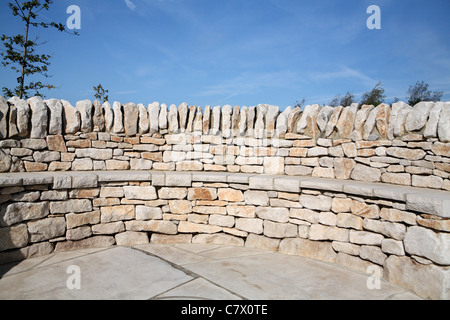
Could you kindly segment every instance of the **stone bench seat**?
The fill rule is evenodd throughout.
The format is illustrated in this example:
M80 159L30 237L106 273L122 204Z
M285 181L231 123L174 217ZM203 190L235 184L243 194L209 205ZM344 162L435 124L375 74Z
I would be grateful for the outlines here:
M378 183L318 178L235 173L139 171L121 171L0 173L0 264L58 252L113 246L131 246L150 243L160 244L195 243L253 247L335 263L367 274L375 270L387 280L413 291L423 298L448 299L450 285L450 192Z
M424 188L410 187L380 183L372 183L348 180L342 180L318 178L308 176L304 177L279 175L266 175L218 172L171 172L149 171L129 171L122 171L63 172L17 173L0 173L0 188L7 187L35 185L42 185L63 183L62 189L78 188L86 185L86 180L91 180L90 187L97 187L97 182L152 182L152 186L170 186L174 187L181 186L185 187L190 186L192 182L200 182L235 183L248 184L251 189L280 191L298 193L302 189L325 190L367 197L375 197L383 199L405 202L408 210L434 215L444 218L450 218L450 192Z

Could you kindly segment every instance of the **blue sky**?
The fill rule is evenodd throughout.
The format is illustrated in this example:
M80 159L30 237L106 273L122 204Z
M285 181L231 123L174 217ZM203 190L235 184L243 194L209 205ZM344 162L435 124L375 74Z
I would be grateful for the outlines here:
M67 99L74 104L79 100L94 99L92 87L100 83L109 91L111 101L143 103L148 104L154 101L178 105L185 101L192 105L204 106L226 105L253 106L261 103L277 105L283 109L305 98L307 104L322 104L330 102L336 95L350 91L359 99L361 94L373 88L378 81L382 81L389 103L395 96L404 100L409 86L423 80L430 84L431 89L445 92L442 100L450 101L450 1L446 0L226 0L57 0L42 19L65 22L69 16L65 11L70 4L81 8L81 29L77 37L51 30L39 30L39 38L48 42L38 50L52 55L49 80L58 89L44 92L47 98ZM24 31L17 18L12 17L6 1L0 3L0 34L13 35ZM381 9L381 30L369 30L365 24L369 16L366 12L369 5L378 5ZM14 87L17 74L0 66L0 86Z

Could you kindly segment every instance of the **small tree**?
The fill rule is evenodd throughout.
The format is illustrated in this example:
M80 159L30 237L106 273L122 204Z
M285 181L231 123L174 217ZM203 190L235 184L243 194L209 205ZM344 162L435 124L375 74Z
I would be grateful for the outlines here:
M109 100L109 96L108 95L109 91L104 89L100 83L97 87L95 85L93 88L95 92L95 98L99 100L103 103Z
M5 67L12 64L11 68L21 75L17 79L18 85L12 89L4 87L1 89L5 95L10 97L15 95L21 98L27 98L30 91L34 91L36 96L42 96L39 90L46 88L46 89L56 88L50 84L45 84L40 81L26 84L26 77L35 74L39 74L49 78L47 71L50 64L49 60L52 56L45 54L36 54L35 48L44 43L37 43L38 37L33 40L29 39L31 28L53 28L61 32L65 31L69 33L66 28L62 23L50 22L41 22L37 21L39 13L43 10L49 10L50 5L53 4L53 0L37 0L23 1L13 0L15 1L8 3L13 15L20 17L22 22L25 26L24 33L13 36L2 35L1 39L6 49L1 55L3 59L2 65ZM75 32L71 34L79 34Z
M349 92L347 92L346 95L342 96L338 95L331 101L329 105L332 107L344 106L345 107L349 106L355 102L355 96Z
M443 93L442 91L435 91L433 92L429 90L428 91L429 85L423 81L419 82L418 80L414 86L410 86L409 90L408 91L408 97L407 97L409 105L413 106L422 101L433 101L435 102L440 101L441 97L442 97Z
M386 97L384 94L385 90L382 85L382 83L380 80L375 86L372 90L363 94L362 98L361 105L370 105L377 106L383 103Z

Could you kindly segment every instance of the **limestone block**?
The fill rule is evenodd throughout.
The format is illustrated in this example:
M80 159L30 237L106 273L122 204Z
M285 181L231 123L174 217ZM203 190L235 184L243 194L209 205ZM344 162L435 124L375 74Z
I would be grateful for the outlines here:
M285 161L284 157L264 157L264 172L265 174L276 175L280 175L284 174L285 169L284 166Z
M422 265L407 257L399 257L392 255L384 262L384 275L385 279L392 283L402 286L411 290L420 296L426 299L447 300L450 298L449 290L450 284L450 269L432 265ZM412 279L416 279L416 281L411 281Z
M21 224L12 227L0 228L0 252L2 252L11 249L24 248L28 243L28 238L29 240L27 225L25 224Z
M146 107L142 104L138 104L137 106L138 110L138 131L140 134L144 134L149 132L149 125L150 127L149 120L149 112ZM156 117L156 123L158 123L158 117ZM159 109L158 112L159 114Z
M33 139L46 138L48 131L48 109L42 98L38 97L32 97L27 101L30 106L32 115L31 116L31 129L30 138Z
M269 138L273 136L275 132L277 118L280 113L280 108L276 106L268 105L267 107L267 111L265 117L265 125L266 133Z
M158 118L159 128L161 130L167 130L168 128L168 109L166 104L161 104L160 108L159 119ZM150 126L152 126L152 123L150 123Z
M408 228L404 239L405 251L410 254L424 257L442 265L450 265L450 235L447 233L437 233L429 229L417 226L413 226Z
M234 217L217 214L213 214L209 216L208 224L213 225L225 227L229 227L230 228L234 226L235 225L235 221Z
M446 102L444 105L440 115L440 117L438 125L438 136L440 141L446 143L450 142L450 102Z
M49 215L49 206L48 202L34 203L19 202L17 203L13 203L2 205L0 208L0 226L9 226L23 221L40 219L44 218Z
M242 191L229 188L222 188L218 189L218 197L220 201L239 202L244 201L244 196L242 192Z
M168 125L169 133L175 133L179 132L180 129L178 119L178 110L176 106L172 104L169 109L168 118Z
M67 229L71 229L87 225L95 225L99 223L100 221L100 211L96 210L94 211L85 213L77 214L67 214L66 217Z
M310 226L309 239L318 241L317 240L321 241L330 240L335 241L348 242L349 238L349 230L341 228L335 227L326 226L319 224L314 224Z
M350 106L344 107L340 115L339 119L336 124L336 129L340 138L349 138L351 134L354 129L354 124L359 105L355 103Z
M356 165L351 174L351 179L359 181L373 182L377 182L381 181L381 172L379 169L370 167L360 164L356 164Z
M7 139L8 137L8 124L9 120L8 118L9 108L8 103L4 97L0 96L0 139Z
M403 224L384 221L375 220L371 219L365 219L363 225L365 230L374 231L372 232L380 233L388 237L392 238L396 240L403 240L406 232L406 228Z
M81 121L81 132L86 133L92 132L93 126L93 121L92 116L94 112L94 108L92 102L89 100L85 100L81 101L76 102L76 108L79 112Z
M138 126L139 110L137 106L133 103L127 103L123 105L124 117L124 128L125 134L129 137L135 137L138 131Z
M255 207L246 205L247 206L227 206L226 211L227 209L227 214L231 216L246 218L255 218L256 216Z
M447 143L435 142L432 147L432 149L433 153L439 156L441 156L450 157L450 143Z
M136 206L136 220L142 221L153 220L159 220L163 219L163 213L161 208L157 207L140 206Z
M350 230L349 235L349 239L351 243L365 245L376 245L381 246L381 244L384 239L382 235L375 233L364 231L360 231Z
M206 233L208 234L221 232L222 231L222 227L203 224L198 224L187 221L180 221L179 225L178 226L178 232L183 233Z
M66 221L64 217L58 217L54 218L51 218L39 220L31 222L28 222L28 231L30 235L30 239L29 241L33 243L47 240L59 237L64 235L66 231Z
M214 188L190 188L188 192L187 199L190 200L216 200L218 196L217 195L217 190Z
M66 240L70 240L75 241L80 240L91 237L92 235L92 231L90 226L84 226L82 227L81 227L74 229L67 230L66 235Z
M257 207L255 212L257 216L258 217L264 220L270 220L276 222L284 223L288 222L289 218L289 210L286 208L281 208L261 207Z
M102 149L88 148L86 149L76 149L75 153L77 158L89 158L95 160L109 160L113 158L113 150L111 149Z
M409 132L413 132L421 130L426 124L430 114L431 110L434 105L434 102L420 102L414 106L410 114L406 117L405 129Z
M148 234L147 233L139 232L128 231L115 235L115 239L118 246L131 246L144 244L148 244L149 242Z
M173 214L185 214L192 213L192 206L191 201L183 200L171 200L170 202L169 200L170 212Z
M384 253L397 255L400 256L404 256L405 254L403 243L402 241L399 241L391 239L385 239L382 241L382 245L381 249Z
M50 202L50 214L55 214L80 213L92 211L92 205L91 201L87 199L83 199L79 200L72 199L70 200L59 202Z
M11 103L15 106L16 112L16 125L18 133L17 133L19 137L25 137L28 135L29 131L30 112L31 112L30 108L26 100L20 99L17 97L13 97L7 101Z
M447 194L439 193L434 193L432 194L406 194L406 209L409 210L422 213L427 213L441 217L450 218L450 200Z
M262 234L263 232L263 220L259 219L247 218L240 218L236 219L236 228L240 230L255 234Z
M347 228L351 228L357 230L362 230L363 228L363 219L360 217L356 216L352 214L342 212L337 215L337 223L336 221L337 226Z
M135 219L135 207L132 205L121 205L117 206L109 206L101 207L101 223L105 223L121 221L131 220Z
M94 105L93 124L93 128L94 132L104 132L106 127L105 126L105 121L104 110L102 105L99 100L95 100L93 104Z
M114 115L113 110L109 102L105 102L102 106L102 111L104 115L105 127L105 131L107 132L111 132L113 128L114 124Z
M111 235L123 232L125 231L125 227L123 222L121 221L117 221L119 222L106 223L93 225L91 228L94 235Z
M351 174L353 170L356 166L357 165L355 160L351 159L341 158L336 158L335 157L333 167L334 165L334 171L336 179L342 179L346 180L350 179Z
M180 105L178 108L179 126L181 132L186 132L188 116L188 104L185 102L181 104Z
M98 248L109 247L115 244L115 240L114 237L106 236L95 236L97 237L92 237L78 241L72 241L58 242L55 248L55 252L64 252L84 249L93 248Z
M154 102L154 103L148 105L148 114L149 130L150 134L153 134L159 132L160 124L160 118L161 112L160 110L161 108L158 102Z
M218 234L201 234L195 235L192 239L192 243L197 244L208 244L225 245L230 246L243 247L244 245L244 240L241 238L234 236L220 233Z
M48 132L51 135L55 135L62 134L63 132L63 106L59 100L55 99L51 99L49 100L45 100L44 103L46 104L50 111L50 118Z
M320 109L320 110L317 117L317 123L318 127L321 132L325 132L328 122L333 114L334 110L334 108L329 106L325 106Z
M437 102L432 108L430 112L429 118L427 122L423 133L425 139L426 138L433 138L437 137L437 133L439 121L440 119L440 115L445 104L444 102Z
M254 127L254 137L258 139L262 139L265 135L266 134L265 129L265 124L264 119L266 115L268 107L267 105L263 105L261 104L256 107L256 119Z
M314 241L298 238L292 239L285 239L281 240L279 247L279 252L290 255L296 255L328 262L335 262L337 256L332 247L331 243L326 242Z
M193 129L192 127L193 132L203 133L203 112L201 107L197 107L195 113L195 117L193 121Z
M117 134L119 133L123 133L124 131L124 121L123 110L122 106L119 101L118 103L116 100L113 104L114 122L112 132Z
M0 149L0 171L1 173L5 172L9 172L11 168L12 163L12 159L10 155L6 154L3 150Z
M133 200L153 200L157 199L157 196L155 187L151 186L144 187L134 186L124 186L123 188L124 190L124 194L126 199Z
M332 202L332 198L323 195L317 196L316 196L304 194L300 195L300 203L306 208L313 210L325 211L329 211L331 210Z
M441 177L435 176L425 176L413 175L412 178L412 186L417 187L421 187L433 189L441 189L444 181Z
M171 221L125 221L126 231L136 231L143 232L141 231L150 232L154 232L164 234L174 235L177 234L177 225Z
M288 223L281 223L273 222L268 220L264 220L264 235L271 238L283 239L285 238L296 237L298 233L298 229L296 225Z

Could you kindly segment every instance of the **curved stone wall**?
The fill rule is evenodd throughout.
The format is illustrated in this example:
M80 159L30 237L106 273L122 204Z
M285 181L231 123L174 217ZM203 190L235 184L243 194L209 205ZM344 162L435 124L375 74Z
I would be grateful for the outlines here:
M43 100L37 97L24 101L15 97L7 101L0 96L0 172L136 170L232 172L279 174L386 183L446 190L450 190L450 103L422 102L413 107L401 102L392 105L336 107L307 106L305 110L288 108L282 112L276 106L262 105L255 107L196 107L183 104L179 106L154 103L146 107L141 104L102 104L87 100L78 102L74 108L65 100Z
M339 264L361 272L376 273L390 281L410 289L424 298L448 299L450 285L450 199L447 192L381 184L321 179L310 177L293 177L230 173L131 171L110 172L14 173L0 174L0 264L55 252L118 245L124 246L150 243L209 243L262 248Z

